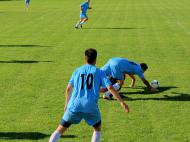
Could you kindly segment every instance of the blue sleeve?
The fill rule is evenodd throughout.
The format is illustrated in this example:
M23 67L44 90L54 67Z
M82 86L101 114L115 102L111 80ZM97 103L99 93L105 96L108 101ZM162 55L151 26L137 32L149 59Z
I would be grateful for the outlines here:
M140 77L138 78L144 78L144 76L143 72L140 71L136 74Z
M77 71L74 71L69 81L69 83L73 88L74 86L74 79L76 72Z
M105 88L106 88L111 85L112 85L109 79L107 78L105 73L103 73L105 72L100 70L101 81L101 85Z

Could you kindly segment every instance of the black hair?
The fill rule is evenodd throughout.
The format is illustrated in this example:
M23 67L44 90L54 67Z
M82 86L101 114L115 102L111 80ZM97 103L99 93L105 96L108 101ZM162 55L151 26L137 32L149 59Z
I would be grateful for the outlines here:
M140 63L141 69L144 71L146 71L148 68L147 64L145 63Z
M96 59L97 55L97 51L94 49L90 48L86 50L85 51L85 55L87 63L92 64Z

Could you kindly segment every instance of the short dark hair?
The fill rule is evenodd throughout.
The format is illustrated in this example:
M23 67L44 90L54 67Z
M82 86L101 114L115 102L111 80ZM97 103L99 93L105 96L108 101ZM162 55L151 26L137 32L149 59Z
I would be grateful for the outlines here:
M90 48L86 50L85 51L85 55L87 63L92 64L96 59L97 55L97 51L95 49L91 48Z
M148 68L147 64L145 63L140 63L141 69L144 71L146 71Z

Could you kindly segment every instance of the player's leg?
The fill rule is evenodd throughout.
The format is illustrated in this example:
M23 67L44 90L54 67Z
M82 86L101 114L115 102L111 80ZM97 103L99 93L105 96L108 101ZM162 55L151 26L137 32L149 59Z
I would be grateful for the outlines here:
M112 99L113 95L108 91L106 92L105 93L103 96L104 99ZM119 91L121 89L121 85L119 83L115 83L114 85L113 83L113 88L117 91Z
M85 14L85 18L83 18L83 19L80 23L81 29L82 27L82 25L86 23L85 22L89 19L88 18Z
M82 26L85 22L86 21L89 19L88 18L86 14L87 13L80 12L80 21L76 23L78 24L75 25L75 28L79 28L79 25L82 29ZM86 19L86 18L87 18L87 19Z
M68 128L69 128L71 124L76 124L80 123L80 122L82 118L79 114L78 116L78 113L74 113L67 110L64 114L63 116L60 124L51 136L49 140L49 142L57 142L57 141L60 137L67 129Z
M76 23L75 28L79 28L80 23L83 21L83 18L79 18L81 19Z
M121 85L122 85L120 81L121 80L118 80L112 77L109 78L112 84L114 89L117 91L119 91L121 89ZM107 90L103 96L104 99L112 99L113 95L108 91Z
M62 125L60 124L57 128L52 134L49 140L49 142L57 142L60 137L67 129L71 124L65 121L65 123L64 121Z
M80 20L76 23L75 28L77 28L78 29L81 22L82 22L83 18L83 13L81 11L79 16L80 18Z
M94 130L93 133L91 142L100 142L101 132L101 117L99 109L97 107L97 111L96 111L92 113L83 114L83 117L87 124L93 127Z
M29 7L30 0L25 0L25 3L27 10Z
M99 122L94 125L93 124L93 129L94 129L92 138L91 142L100 142L101 134L101 121Z

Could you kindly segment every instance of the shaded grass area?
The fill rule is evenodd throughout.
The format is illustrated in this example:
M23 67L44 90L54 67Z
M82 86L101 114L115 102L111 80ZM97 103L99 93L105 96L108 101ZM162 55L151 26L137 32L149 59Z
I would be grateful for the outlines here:
M44 134L40 132L0 132L0 139L16 140L20 139L23 140L38 140L43 139L47 137L50 137L50 135ZM65 136L61 136L61 138L74 138L77 136L73 135L63 135Z

